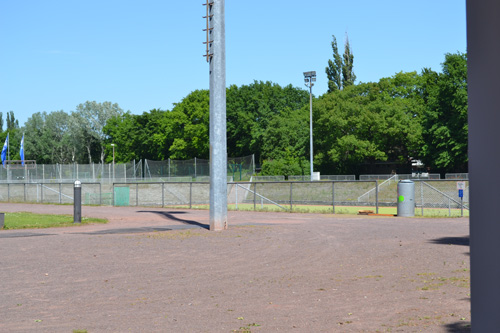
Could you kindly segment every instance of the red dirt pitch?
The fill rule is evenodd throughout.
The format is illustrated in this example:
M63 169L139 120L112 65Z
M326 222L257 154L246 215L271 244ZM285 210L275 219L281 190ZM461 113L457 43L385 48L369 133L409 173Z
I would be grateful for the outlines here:
M84 207L83 216L109 218L109 224L48 229L0 230L0 332L71 332L76 329L91 332L432 332L470 332L469 221L465 218L405 218L391 217L277 213L229 212L229 230L218 232L207 231L209 211L203 211L137 207ZM72 214L73 206L35 205L1 203L0 212L29 211L39 213Z

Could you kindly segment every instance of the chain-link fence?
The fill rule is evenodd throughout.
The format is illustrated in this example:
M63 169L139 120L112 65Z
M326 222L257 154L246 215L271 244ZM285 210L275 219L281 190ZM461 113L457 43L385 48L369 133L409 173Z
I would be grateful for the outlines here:
M296 211L299 210L329 212L347 212L356 213L357 209L371 209L376 213L388 211L396 215L397 199L397 181L393 179L382 181L290 181L240 182L228 182L227 188L229 209ZM111 184L96 182L82 182L82 204L87 205L96 205L176 207L208 207L210 183L206 182L172 182L116 182ZM466 185L460 198L456 180L415 180L414 184L415 192L415 214L425 216L447 216L468 215L469 205L469 181L461 181ZM0 183L0 202L26 202L68 204L73 203L73 183Z
M102 183L148 181L153 182L174 181L178 182L209 181L210 171L209 160L195 158L190 160L171 160L157 161L147 160L133 161L126 163L115 163L103 164L99 163L85 164L27 164L23 167L19 164L7 164L5 168L0 168L0 183L45 183L50 182L73 183L76 179L85 182L98 182ZM230 180L242 181L249 180L255 172L255 166L254 155L228 159L227 173Z
M209 160L195 158L188 160L167 160L161 161L145 160L144 167L144 179L148 181L162 182L167 181L181 182L202 181L209 181L210 173L210 165ZM255 166L254 155L236 158L228 158L227 172L228 176L237 181L248 180L255 174Z
M142 179L142 161L134 161L126 163L104 164L99 163L85 164L35 164L23 167L19 165L15 166L7 164L5 168L0 168L0 182L7 183L73 183L76 179L85 182L91 182L112 183L118 181L137 181Z

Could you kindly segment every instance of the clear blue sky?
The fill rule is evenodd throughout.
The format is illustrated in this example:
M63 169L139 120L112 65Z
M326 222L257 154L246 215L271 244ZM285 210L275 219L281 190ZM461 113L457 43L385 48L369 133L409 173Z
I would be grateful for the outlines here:
M25 1L1 1L0 9L0 112L13 111L21 126L34 112L63 110L69 114L78 104L90 101L118 103L123 110L138 114L157 108L168 110L193 90L208 89L208 65L203 57L205 34L202 30L205 24L203 0L119 0L88 0L84 1L52 0L29 0ZM259 80L303 88L303 72L313 70L319 75L313 91L317 97L327 91L325 68L332 57L331 36L336 35L341 53L347 31L354 56L354 70L358 82L368 82L391 76L400 71L419 71L426 66L440 72L445 53L466 52L465 0L380 0L314 0L310 1L288 0L226 0L226 34L227 84L243 85Z

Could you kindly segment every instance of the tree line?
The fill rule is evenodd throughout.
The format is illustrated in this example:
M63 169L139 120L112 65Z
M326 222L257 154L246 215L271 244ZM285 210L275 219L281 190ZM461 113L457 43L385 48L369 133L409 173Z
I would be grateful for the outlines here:
M328 92L313 99L313 119L314 169L324 174L380 173L377 167L382 165L399 173L408 170L411 158L420 159L433 172L467 172L467 56L463 53L446 54L440 73L427 68L419 72L401 72L375 82L354 84L355 75L352 69L353 56L347 41L343 59L337 56L335 37L332 45L334 60L329 62L326 72L330 82ZM125 112L116 104L109 102L100 103L88 101L77 106L75 111L68 113L61 111L34 113L21 129L13 123L13 114L7 118L12 146L25 132L25 157L41 164L107 162L113 160L111 143L115 143L115 161L120 162L143 159L159 160L174 159L209 158L209 90L195 90L185 97L170 110L153 109L140 115ZM255 154L256 162L261 165L263 174L296 175L309 173L309 92L291 85L283 87L271 82L256 81L239 87L233 85L227 88L227 147L229 156L236 157ZM0 136L5 139L6 130Z

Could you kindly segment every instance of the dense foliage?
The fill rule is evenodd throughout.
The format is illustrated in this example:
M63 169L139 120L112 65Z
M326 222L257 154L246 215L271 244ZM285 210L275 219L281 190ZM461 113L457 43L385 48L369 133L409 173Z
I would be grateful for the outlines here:
M441 73L426 69L421 72L398 73L391 77L381 79L377 82L352 84L342 75L346 64L351 64L349 77L353 80L352 55L348 42L343 60L339 56L334 36L333 42L334 60L329 62L329 92L313 100L314 169L324 174L355 174L376 172L376 165L393 166L397 172L408 167L410 158L420 159L435 172L467 172L467 56L461 53L446 54ZM68 113L61 111L34 113L21 129L12 111L6 115L7 130L0 132L2 143L9 131L11 144L11 159L19 158L18 148L21 137L25 132L25 156L40 163L68 163L109 162L113 159L111 143L115 144L116 162L144 159L160 160L173 159L209 158L209 91L196 89L168 111L155 109L136 115L123 111L117 104L89 102L78 105L75 111ZM270 82L255 81L251 84L227 87L227 138L228 156L235 157L255 154L255 162L262 165L262 174L309 174L309 91L291 86L282 87ZM0 113L0 126L5 124Z

